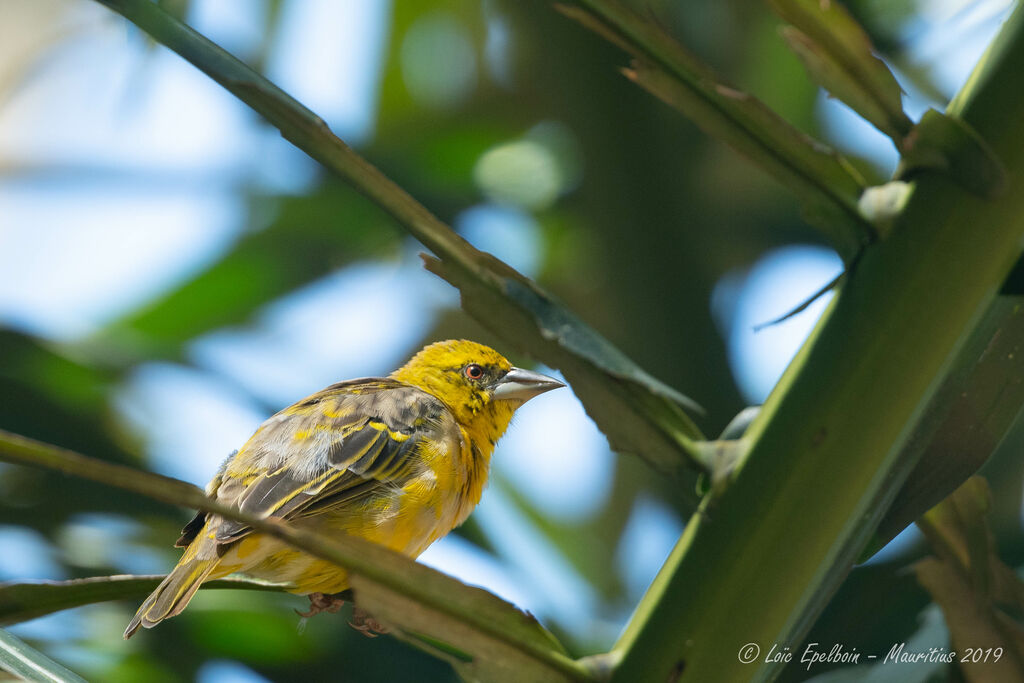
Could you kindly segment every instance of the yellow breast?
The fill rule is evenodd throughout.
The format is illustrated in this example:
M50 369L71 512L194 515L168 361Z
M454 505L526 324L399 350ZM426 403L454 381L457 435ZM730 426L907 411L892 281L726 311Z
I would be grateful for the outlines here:
M346 533L367 539L414 558L465 520L479 501L486 483L492 447L476 448L463 431L459 436L433 443L425 443L418 453L423 468L400 488L382 490L370 497L322 514L293 520L296 524L327 535ZM225 556L218 575L239 571L270 580L294 583L293 591L302 594L314 592L336 593L348 588L347 573L331 563L316 559L262 534L252 534L234 545Z

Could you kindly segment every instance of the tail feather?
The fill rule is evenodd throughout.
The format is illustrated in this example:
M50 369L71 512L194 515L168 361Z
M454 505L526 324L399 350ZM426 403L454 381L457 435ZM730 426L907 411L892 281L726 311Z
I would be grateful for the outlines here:
M128 640L140 627L151 628L163 620L175 616L184 610L195 593L219 563L219 558L212 559L192 559L183 561L166 577L141 605L124 632L124 638Z

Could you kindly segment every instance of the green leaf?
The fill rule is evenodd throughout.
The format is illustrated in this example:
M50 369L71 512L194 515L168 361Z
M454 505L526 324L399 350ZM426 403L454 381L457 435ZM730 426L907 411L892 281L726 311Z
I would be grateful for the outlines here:
M913 125L902 109L902 89L885 63L874 55L869 37L847 10L837 1L806 0L769 0L778 15L793 26L783 28L782 34L815 81L894 140L898 147Z
M860 561L865 561L923 514L948 496L982 466L1014 425L1024 405L1024 384L1018 380L1024 373L1024 356L1018 348L1024 335L1024 295L1002 294L994 300L954 360L951 372L930 403L905 448L908 458L917 458L917 462L889 509ZM1024 261L1017 268L1024 270Z
M849 163L834 151L795 128L754 97L724 84L719 77L652 21L637 15L614 0L580 0L588 9L557 4L559 10L634 56L631 68L623 71L626 76L688 117L705 132L731 146L795 192L802 202L806 219L820 230L846 260L850 261L874 236L871 226L864 221L857 210L857 201L865 183Z
M31 386L69 412L96 414L112 384L113 376L102 369L81 364L62 354L60 350L43 341L15 331L0 329L0 383L15 383L26 386Z
M0 583L0 625L7 625L23 622L63 610L105 601L123 599L140 601L153 591L164 577L160 575L114 575L59 581L15 582ZM283 590L285 585L244 577L232 577L207 582L202 585L202 589L245 589L269 591Z
M29 681L34 681L56 683L86 683L84 679L28 645L16 637L0 628L0 669L5 670Z

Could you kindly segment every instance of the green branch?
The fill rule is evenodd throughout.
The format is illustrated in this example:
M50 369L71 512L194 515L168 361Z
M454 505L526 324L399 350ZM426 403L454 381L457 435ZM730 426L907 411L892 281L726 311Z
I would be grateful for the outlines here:
M870 245L743 439L750 447L725 492L692 520L614 649L615 681L665 680L681 671L680 681L768 680L780 666L763 659L772 646L796 648L861 551L921 453L903 446L1019 257L1024 230L1024 144L1024 90L1012 87L1024 67L1024 9L1018 7L947 112L976 130L1008 170L1009 188L999 199L985 200L938 171L922 172L886 240ZM762 655L749 665L739 661L740 648L749 642L760 646Z
M64 610L100 602L122 599L141 601L155 589L164 577L163 575L112 575L57 581L50 580L0 583L0 627L19 623ZM263 591L284 591L288 586L245 577L228 577L204 582L201 589L245 589Z
M5 670L28 681L37 681L43 683L86 683L84 679L31 647L16 637L0 628L0 670Z
M438 256L440 261L428 259L428 268L460 289L464 308L492 331L563 373L586 408L615 450L639 455L659 471L676 475L706 468L692 444L704 437L685 411L700 410L694 402L646 373L616 348L537 285L491 255L477 250L337 137L318 116L218 46L169 15L149 0L97 0L130 20L149 35L185 58L278 128L287 140L348 182L396 219L407 231Z
M209 498L197 487L175 479L93 459L64 449L0 430L0 461L49 469L142 494L158 501L196 509L245 523L257 531L275 537L303 551L349 570L357 601L373 614L379 593L397 595L448 620L442 624L441 632L429 632L430 623L415 624L425 635L450 644L475 656L492 649L495 641L517 657L521 664L543 672L556 680L588 680L589 676L583 667L560 652L558 643L536 620L481 589L472 588L386 548L354 536L342 535L330 538L295 527L281 520L255 516L221 504ZM389 613L385 618L399 626L405 626L402 615ZM371 600L365 602L361 587L371 594ZM452 622L461 625L461 629L443 628Z

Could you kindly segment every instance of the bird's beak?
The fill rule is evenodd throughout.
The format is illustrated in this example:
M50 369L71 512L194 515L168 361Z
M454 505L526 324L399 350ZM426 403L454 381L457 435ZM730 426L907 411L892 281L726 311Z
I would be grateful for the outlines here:
M542 393L565 386L564 383L542 374L514 367L500 381L499 379L492 392L493 399L526 401Z

